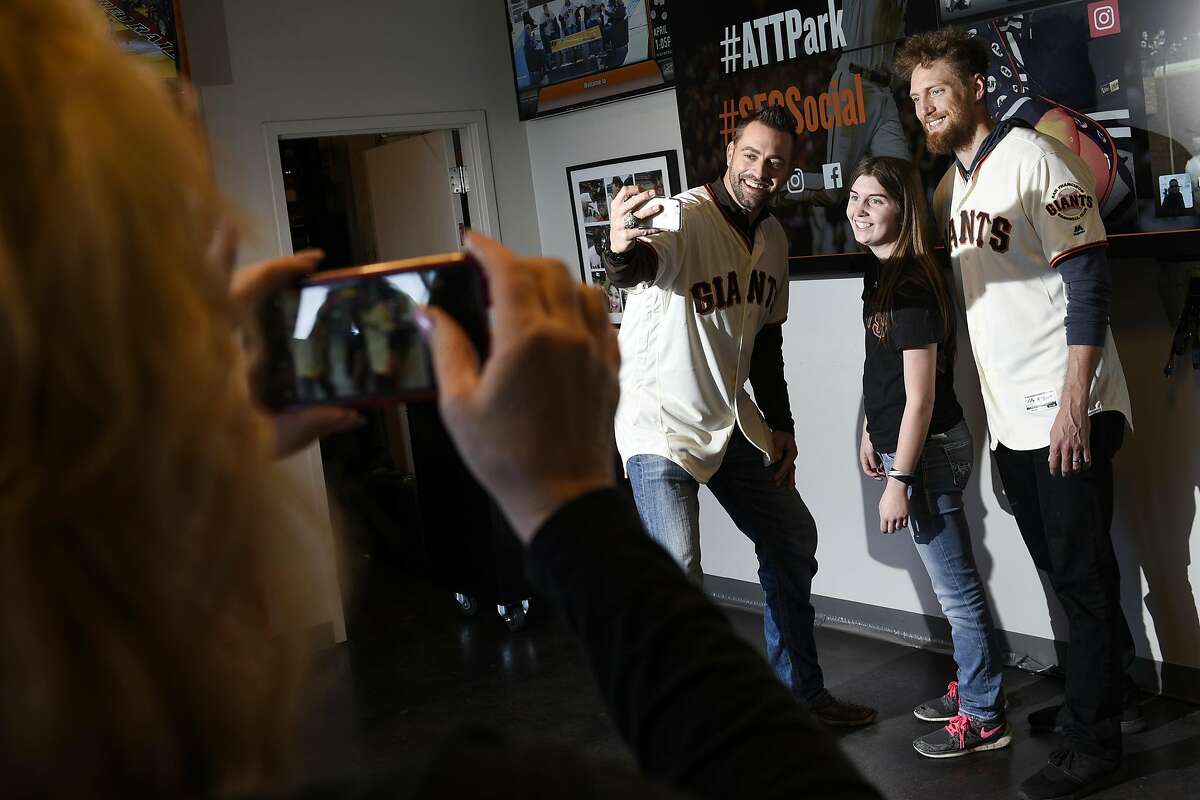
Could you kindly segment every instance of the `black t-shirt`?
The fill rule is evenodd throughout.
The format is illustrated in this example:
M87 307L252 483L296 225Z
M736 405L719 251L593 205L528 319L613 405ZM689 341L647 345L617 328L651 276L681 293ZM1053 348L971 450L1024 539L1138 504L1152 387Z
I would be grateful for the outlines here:
M921 348L932 343L945 345L942 318L933 289L927 285L908 283L897 289L894 301L891 329L886 342L882 342L866 318L874 303L874 296L878 288L879 266L874 264L864 275L865 358L863 384L867 428L876 452L895 453L906 400L903 365L903 350ZM944 346L939 346L934 403L928 435L943 433L956 425L964 417L953 388L953 364Z

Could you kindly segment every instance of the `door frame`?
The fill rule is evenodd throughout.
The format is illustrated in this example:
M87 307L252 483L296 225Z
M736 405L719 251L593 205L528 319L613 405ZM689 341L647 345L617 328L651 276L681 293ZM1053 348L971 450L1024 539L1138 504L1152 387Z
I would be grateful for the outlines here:
M262 125L279 251L282 256L293 252L279 145L281 139L385 133L410 133L459 130L463 163L469 173L471 184L467 199L472 228L493 238L500 238L499 218L485 111L461 111L305 119L267 122ZM327 502L327 490L318 442L289 458L290 465L301 474L312 489L315 502L325 525L324 546L331 565L337 563L333 541L333 525ZM330 609L333 643L341 643L347 640L342 590L337 569L330 569L322 576L332 605Z
M467 197L471 228L493 238L500 238L499 219L485 111L479 110L343 117L268 122L263 124L263 135L267 153L273 209L280 252L285 255L293 252L278 142L285 139L359 135L381 133L418 133L457 130L460 136L463 164L468 173L471 185Z

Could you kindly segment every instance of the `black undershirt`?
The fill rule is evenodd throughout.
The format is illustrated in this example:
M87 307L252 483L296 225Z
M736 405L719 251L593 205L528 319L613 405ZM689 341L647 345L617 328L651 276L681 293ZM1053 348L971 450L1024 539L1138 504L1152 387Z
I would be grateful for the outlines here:
M927 435L944 433L964 418L953 388L953 363L947 356L942 318L933 290L926 283L908 282L897 290L887 342L881 341L868 317L873 315L880 267L877 263L868 268L864 277L863 308L865 335L865 358L863 380L864 402L868 430L874 450L881 453L895 453L907 398L904 383L903 350L918 349L934 343L939 344L933 411Z

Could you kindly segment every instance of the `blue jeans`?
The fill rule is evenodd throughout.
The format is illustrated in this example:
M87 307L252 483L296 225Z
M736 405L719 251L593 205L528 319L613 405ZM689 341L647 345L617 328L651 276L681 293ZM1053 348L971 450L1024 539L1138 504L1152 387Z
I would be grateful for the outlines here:
M973 466L973 447L971 434L964 420L946 433L932 436L926 441L920 462L914 470L914 481L909 490L909 516L913 541L929 576L942 610L950 624L958 677L960 711L979 721L992 721L1002 714L1001 681L1002 661L982 582L975 564L962 495ZM890 470L894 463L894 453L879 453L886 469Z
M762 453L736 429L721 465L707 485L739 529L754 543L759 563L758 575L767 602L763 621L769 660L777 676L798 697L810 703L824 694L824 683L816 652L813 630L815 613L810 598L812 579L817 569L816 557L817 535L814 519L793 486L775 486L772 468L764 465ZM694 583L701 584L698 483L685 469L663 457L643 454L631 457L626 466L641 520L650 536L668 551Z

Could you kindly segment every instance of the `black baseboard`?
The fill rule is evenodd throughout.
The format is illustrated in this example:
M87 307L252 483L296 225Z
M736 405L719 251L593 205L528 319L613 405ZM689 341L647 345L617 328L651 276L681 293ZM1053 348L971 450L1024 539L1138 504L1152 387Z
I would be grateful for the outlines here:
M948 653L952 652L949 623L943 618L813 594L812 600L816 613L816 625L831 627L862 635L872 636L915 647ZM1138 657L1131 671L1133 677L1143 690L1193 703L1200 703L1200 669ZM1000 640L1008 665L1034 672L1056 671L1065 658L1066 643L1040 637L1000 630ZM717 603L762 614L764 603L761 587L756 583L721 577L704 575L704 591Z

